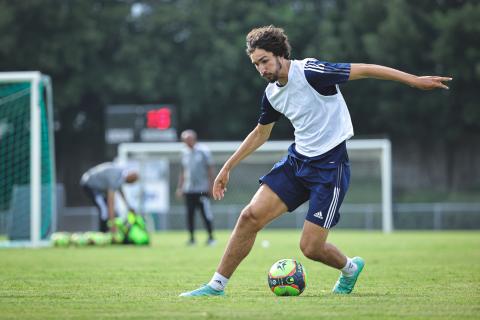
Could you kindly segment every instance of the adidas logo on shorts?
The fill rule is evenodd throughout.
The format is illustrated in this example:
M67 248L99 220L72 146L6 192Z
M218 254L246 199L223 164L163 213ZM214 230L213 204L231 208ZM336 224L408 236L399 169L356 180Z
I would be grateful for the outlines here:
M323 219L323 215L321 211L315 213L314 214L313 216L320 219Z

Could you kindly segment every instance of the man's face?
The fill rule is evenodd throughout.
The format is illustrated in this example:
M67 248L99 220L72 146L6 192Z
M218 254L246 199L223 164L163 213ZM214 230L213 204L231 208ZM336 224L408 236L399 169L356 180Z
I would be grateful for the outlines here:
M125 180L127 184L128 183L132 183L136 182L139 178L138 173L134 172L130 172L127 176Z
M194 146L196 142L196 138L192 135L188 134L183 137L182 137L183 142L190 148L192 149Z
M279 75L281 67L281 64L279 58L275 56L272 52L266 51L262 49L255 49L250 56L252 62L262 77L271 83L275 82L279 79Z

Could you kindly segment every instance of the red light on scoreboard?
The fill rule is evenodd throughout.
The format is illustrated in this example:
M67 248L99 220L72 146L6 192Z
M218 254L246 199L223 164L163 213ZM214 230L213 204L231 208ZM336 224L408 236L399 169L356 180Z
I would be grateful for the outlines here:
M161 108L159 109L151 110L147 112L146 116L147 120L147 128L151 128L163 130L170 128L171 124L171 110L168 108Z

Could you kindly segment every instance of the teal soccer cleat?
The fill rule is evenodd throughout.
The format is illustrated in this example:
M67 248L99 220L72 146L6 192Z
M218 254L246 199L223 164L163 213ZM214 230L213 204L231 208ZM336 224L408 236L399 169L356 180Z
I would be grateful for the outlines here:
M360 257L354 257L351 261L357 265L357 271L351 276L349 277L342 275L341 274L333 289L332 292L336 294L350 294L352 291L359 276L363 269L365 264L364 260Z
M179 296L182 297L191 297L210 296L224 296L224 294L225 294L223 290L219 291L214 289L207 284L206 284L201 287L195 290L188 292L181 293Z

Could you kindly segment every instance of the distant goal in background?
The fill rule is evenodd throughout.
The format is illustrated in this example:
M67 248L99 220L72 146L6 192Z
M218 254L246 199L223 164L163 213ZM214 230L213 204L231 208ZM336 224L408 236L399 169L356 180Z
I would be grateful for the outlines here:
M386 233L393 231L392 204L392 180L391 147L390 141L386 139L374 139L362 140L358 139L346 142L351 164L351 182L349 190L340 211L343 217L338 226L346 228L379 229ZM116 161L129 164L138 168L141 175L140 183L133 192L128 192L140 213L152 218L157 230L182 229L186 226L183 201L174 197L180 166L180 153L184 145L179 142L166 142L164 143L123 143L118 146L118 153ZM227 193L222 201L214 201L212 206L215 216L215 226L220 229L232 228L242 208L246 205L258 188L258 178L269 171L274 164L286 154L291 141L269 141L240 163L231 174ZM239 140L229 142L201 142L211 149L217 173L228 157L241 145ZM292 213L287 213L268 226L274 228L302 228L307 207L306 203ZM201 221L197 221L197 229L202 227Z

